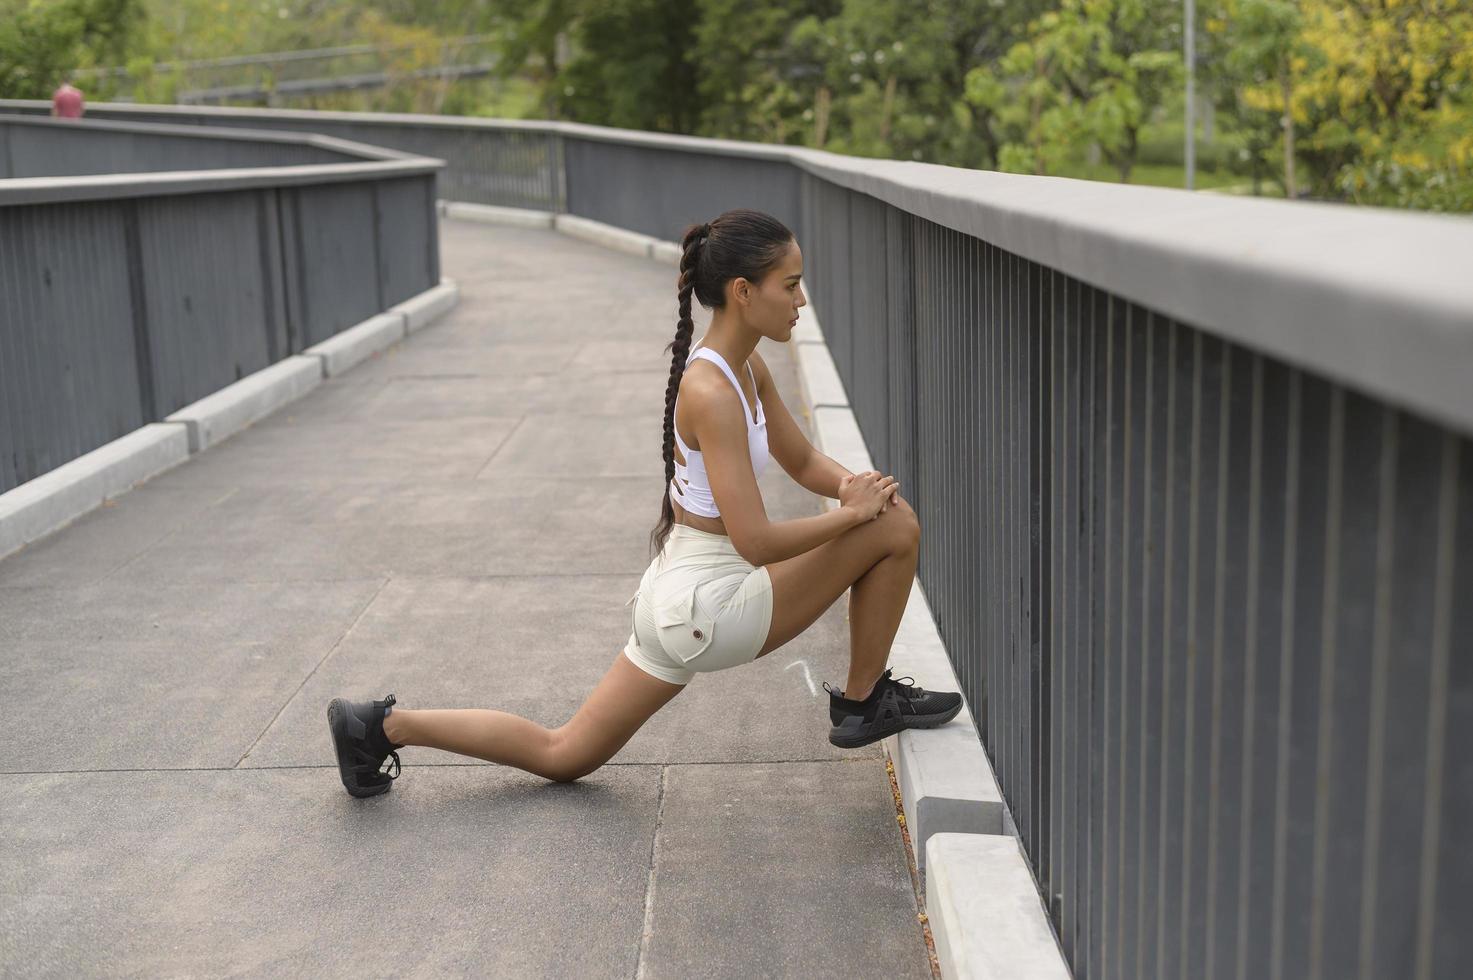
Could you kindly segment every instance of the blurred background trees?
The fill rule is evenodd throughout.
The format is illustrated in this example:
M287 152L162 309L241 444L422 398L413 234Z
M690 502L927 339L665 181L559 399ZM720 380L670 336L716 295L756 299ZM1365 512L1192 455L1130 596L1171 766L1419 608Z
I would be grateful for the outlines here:
M812 146L843 153L1010 171L1182 186L1184 150L1183 0L389 0L0 0L0 95L45 99L69 73L90 101L226 103L559 119L665 132ZM1473 0L1196 0L1196 186L1229 193L1268 194L1451 211L1473 211Z

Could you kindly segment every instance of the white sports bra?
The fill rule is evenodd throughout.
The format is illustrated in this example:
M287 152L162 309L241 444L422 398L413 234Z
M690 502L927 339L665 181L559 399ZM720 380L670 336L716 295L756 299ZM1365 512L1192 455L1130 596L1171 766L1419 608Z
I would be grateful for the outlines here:
M709 518L719 518L720 514L711 491L701 451L688 449L675 426L675 439L687 461L684 465L677 458L674 462L676 474L670 486L671 499L689 512ZM736 388L744 409L750 455L754 474L760 477L766 468L769 458L765 416L760 398L757 399L757 422L753 421L752 412L744 393L735 375L723 357L713 350L702 347L693 350L688 357L687 366L697 357L705 358L717 364ZM749 362L748 370L753 382L754 392L758 388Z

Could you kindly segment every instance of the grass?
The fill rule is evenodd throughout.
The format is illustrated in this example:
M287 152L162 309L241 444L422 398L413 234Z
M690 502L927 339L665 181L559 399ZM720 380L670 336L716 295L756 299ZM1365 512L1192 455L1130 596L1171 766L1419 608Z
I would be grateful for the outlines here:
M1177 165L1138 164L1132 169L1129 184L1181 188L1185 188L1185 168ZM1224 172L1206 171L1199 169L1196 173L1196 189L1232 189L1236 194L1238 185L1246 189L1242 193L1251 193L1251 181L1246 181L1242 175ZM1115 183L1120 183L1118 172L1114 167L1107 164L1094 165L1078 164L1061 169L1054 175ZM1269 192L1276 189L1265 183L1265 190Z

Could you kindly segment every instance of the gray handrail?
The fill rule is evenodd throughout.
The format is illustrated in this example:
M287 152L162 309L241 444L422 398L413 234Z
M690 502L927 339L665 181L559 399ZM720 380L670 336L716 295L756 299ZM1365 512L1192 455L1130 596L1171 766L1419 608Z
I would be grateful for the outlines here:
M982 240L1204 330L1402 405L1467 433L1473 429L1473 274L1473 219L1376 208L1247 198L1061 178L1015 175L913 162L856 158L807 148L645 132L562 122L450 117L419 114L128 105L88 107L88 112L126 118L131 113L199 119L328 121L523 132L661 150L779 161ZM49 103L31 100L0 100L0 109L49 110Z

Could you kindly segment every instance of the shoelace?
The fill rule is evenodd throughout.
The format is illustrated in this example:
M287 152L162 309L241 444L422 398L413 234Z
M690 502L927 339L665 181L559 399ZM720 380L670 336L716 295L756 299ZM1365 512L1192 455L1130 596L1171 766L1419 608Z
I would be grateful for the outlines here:
M923 688L914 684L915 678L908 675L900 679L890 678L890 671L888 668L876 682L875 687L886 683L898 689L901 695L909 699L917 699L926 693ZM844 697L844 692L825 681L821 683L826 692L837 697ZM911 683L901 683L907 680Z
M397 752L391 749L388 755L382 762L383 768L377 770L379 774L388 776L390 780L396 779L402 770ZM384 704L385 711L396 703L395 695L391 693L386 696ZM388 772L388 759L392 759L393 773Z
M352 767L353 771L387 776L391 781L397 778L402 769L399 757L396 751L391 749L384 758L367 764L362 764ZM385 698L384 706L385 710L396 703L395 695L391 693ZM357 750L359 756L372 761L372 756L365 751ZM393 771L390 773L390 759Z
M924 695L925 691L922 687L913 685L916 679L908 675L901 679L888 679L892 685L900 690L903 696L909 699L916 699ZM902 681L909 681L910 684L902 683Z

